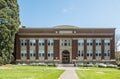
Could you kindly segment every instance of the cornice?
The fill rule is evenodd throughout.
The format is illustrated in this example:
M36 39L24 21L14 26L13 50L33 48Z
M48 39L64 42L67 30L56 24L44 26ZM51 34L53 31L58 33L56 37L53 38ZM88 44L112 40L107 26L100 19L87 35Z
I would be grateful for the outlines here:
M72 36L70 35L75 36L110 36L115 34L113 33L80 33L66 34L60 34L46 33L18 33L18 35L22 36L20 35L28 36L26 35L32 36L36 36L34 35L41 36L67 36L65 35L70 36Z

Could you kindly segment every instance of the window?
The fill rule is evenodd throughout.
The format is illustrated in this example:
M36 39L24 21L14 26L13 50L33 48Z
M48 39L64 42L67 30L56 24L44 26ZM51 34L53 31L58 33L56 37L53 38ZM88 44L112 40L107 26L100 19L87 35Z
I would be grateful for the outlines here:
M78 40L78 46L84 46L84 40Z
M40 50L39 53L39 57L44 57L44 50Z
M40 41L39 39L39 44L40 46L44 46L45 42L45 41L41 39Z
M92 46L93 42L93 40L89 39L87 41L87 45L90 46Z
M36 42L34 39L30 39L30 46L35 46Z
M26 46L27 44L27 40L26 39L22 39L21 42L21 46Z
M70 46L71 44L70 45L70 40L61 40L61 45L64 46Z
M54 43L53 39L49 39L48 42L48 46L53 46L53 41Z
M35 50L30 50L30 55L31 57L35 57Z
M105 50L104 52L104 56L110 56L110 50Z
M85 51L81 50L78 50L78 57L83 56L83 52Z
M110 46L110 40L109 39L105 39L104 42L105 47L106 46Z
M101 46L101 40L96 40L96 46Z
M89 57L93 55L93 51L91 50L87 50L87 56L89 56Z
M27 55L27 54L26 50L21 50L21 55L22 57L26 57Z
M96 50L96 56L101 56L101 50Z
M53 57L53 50L48 50L48 57Z

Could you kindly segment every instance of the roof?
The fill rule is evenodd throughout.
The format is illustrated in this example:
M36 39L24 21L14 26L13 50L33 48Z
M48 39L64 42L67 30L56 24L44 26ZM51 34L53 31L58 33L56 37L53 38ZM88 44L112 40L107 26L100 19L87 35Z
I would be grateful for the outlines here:
M76 28L76 29L80 27L69 25L59 25L57 26L52 27L55 28L68 28L66 29L71 28Z

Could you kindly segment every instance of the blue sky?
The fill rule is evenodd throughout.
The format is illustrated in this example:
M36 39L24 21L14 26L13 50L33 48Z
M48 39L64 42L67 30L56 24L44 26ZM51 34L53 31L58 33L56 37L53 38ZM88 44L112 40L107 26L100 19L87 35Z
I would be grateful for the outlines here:
M29 27L51 27L59 25L71 25L78 26L83 28L90 27L90 28L95 27L118 28L116 29L119 30L120 28L120 0L18 0L18 1L20 8L20 13L21 25L23 25Z

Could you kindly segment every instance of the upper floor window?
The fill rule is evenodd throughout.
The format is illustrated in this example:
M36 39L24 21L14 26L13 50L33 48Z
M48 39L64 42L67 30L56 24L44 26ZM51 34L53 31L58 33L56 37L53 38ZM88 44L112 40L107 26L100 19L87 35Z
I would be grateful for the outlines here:
M96 46L101 46L101 40L96 40Z
M61 45L64 46L70 46L70 40L61 40Z
M90 46L94 45L93 44L93 40L92 39L88 39L87 41L87 45Z
M110 40L109 39L105 39L104 41L104 45L109 46L110 44Z
M42 46L44 46L45 42L45 40L41 39L39 41L39 45Z
M83 56L84 51L82 50L78 50L78 57Z
M84 40L80 39L82 40L78 40L78 46L83 46L84 44Z
M48 39L48 46L53 46L54 43L52 42L54 42L53 39Z
M30 46L35 46L36 42L34 39L30 39Z
M26 39L22 39L21 42L21 46L26 46L27 42L27 40Z

